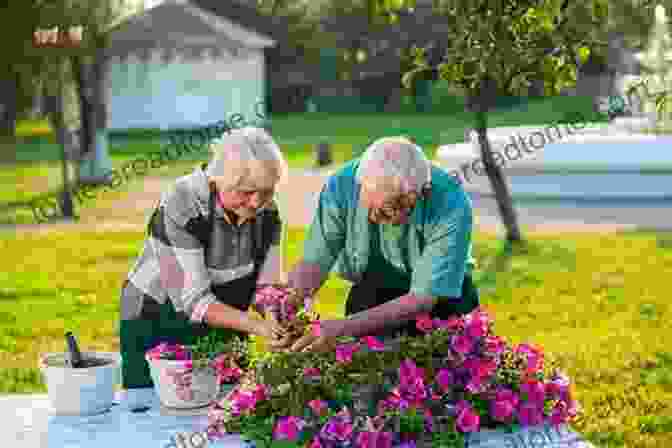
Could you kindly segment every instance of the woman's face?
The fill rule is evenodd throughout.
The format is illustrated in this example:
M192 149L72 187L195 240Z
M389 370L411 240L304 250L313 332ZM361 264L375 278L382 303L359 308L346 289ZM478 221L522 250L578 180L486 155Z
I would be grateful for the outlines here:
M241 218L246 219L254 217L262 207L266 205L272 200L275 193L275 188L261 189L243 186L230 191L224 191L218 192L218 196L220 204L223 208L229 210Z
M253 173L234 188L230 190L218 190L218 198L221 206L226 209L229 210L241 218L246 219L256 216L259 210L270 203L274 197L278 178L277 173L271 169L258 169L250 172Z

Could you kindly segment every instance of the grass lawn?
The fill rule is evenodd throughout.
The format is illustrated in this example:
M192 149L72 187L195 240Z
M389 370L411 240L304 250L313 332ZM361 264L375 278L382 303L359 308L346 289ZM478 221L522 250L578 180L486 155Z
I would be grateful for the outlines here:
M578 397L586 411L586 418L574 426L600 448L623 447L652 448L672 446L672 351L669 347L669 324L672 312L665 280L672 271L672 239L651 233L626 233L617 235L576 234L533 239L528 249L511 258L503 257L500 244L493 235L477 234L475 252L479 265L476 280L481 290L484 304L496 317L496 332L514 342L531 341L544 347L547 352L557 358L575 383ZM45 391L36 366L38 353L64 350L63 334L67 330L75 331L83 347L90 350L118 350L119 342L115 334L118 315L118 297L121 284L139 251L143 235L139 232L26 234L6 234L0 241L3 257L0 263L0 393ZM323 315L342 315L347 283L333 278L320 293L318 306ZM290 231L288 258L290 265L300 256L303 231Z

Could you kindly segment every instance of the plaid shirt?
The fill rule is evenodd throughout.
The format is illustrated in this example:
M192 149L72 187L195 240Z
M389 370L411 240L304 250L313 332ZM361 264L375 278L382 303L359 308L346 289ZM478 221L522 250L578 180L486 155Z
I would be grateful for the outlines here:
M225 243L225 254L218 254L224 265L214 269L206 266L205 249L209 243L210 234L208 201L210 192L205 174L202 167L189 174L178 179L172 189L164 194L148 225L148 233L143 250L129 274L122 294L121 309L121 320L139 319L144 305L153 301L163 304L170 299L177 313L183 313L194 322L202 322L208 306L217 300L211 287L247 276L254 271L254 249L251 244L256 220L263 219L270 223L270 246L257 282L268 283L280 281L282 273L281 246L283 227L275 201L260 211L256 219L235 225L231 223L219 204L215 205L215 217L224 217L229 224L225 231L231 235Z

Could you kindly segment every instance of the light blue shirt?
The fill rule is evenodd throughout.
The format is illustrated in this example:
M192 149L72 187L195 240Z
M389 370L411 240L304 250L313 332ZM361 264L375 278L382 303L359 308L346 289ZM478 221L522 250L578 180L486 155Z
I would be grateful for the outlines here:
M473 219L471 202L467 194L456 180L441 168L432 167L432 190L429 198L419 199L408 223L400 226L380 225L380 248L385 259L397 268L397 274L404 272L411 277L411 293L422 296L459 298L462 294L462 285L465 274L471 272L474 264L471 256ZM329 178L320 194L318 208L307 235L304 248L304 261L318 264L322 273L333 269L342 277L355 283L360 280L369 263L371 223L368 218L368 210L359 204L360 186L355 177L359 159L355 159Z

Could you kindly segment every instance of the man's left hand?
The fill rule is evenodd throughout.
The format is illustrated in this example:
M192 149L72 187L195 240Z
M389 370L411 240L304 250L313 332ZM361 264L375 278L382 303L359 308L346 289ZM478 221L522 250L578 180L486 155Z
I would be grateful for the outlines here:
M289 349L292 352L326 352L334 349L336 345L336 338L322 335L318 336L312 332L308 332L297 340Z

